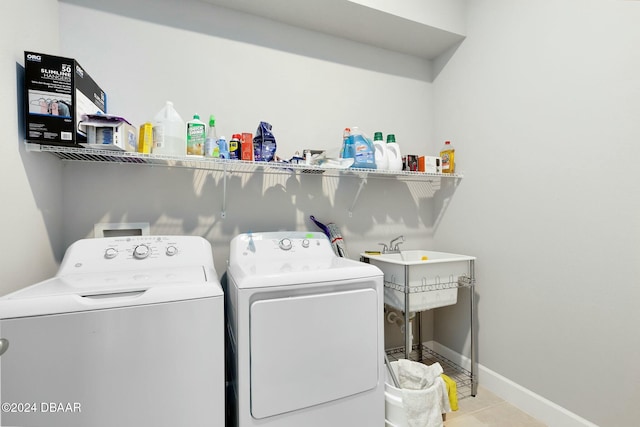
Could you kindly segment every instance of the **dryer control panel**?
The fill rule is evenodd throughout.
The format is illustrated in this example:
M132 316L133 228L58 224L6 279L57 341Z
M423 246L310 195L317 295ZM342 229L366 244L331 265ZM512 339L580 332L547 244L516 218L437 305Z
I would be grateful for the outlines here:
M311 232L295 232L280 232L248 233L239 235L234 238L231 243L230 259L234 259L259 257L264 261L269 259L278 260L276 259L307 258L312 257L323 258L335 256L329 240L323 233Z
M207 240L197 236L126 236L106 238L86 239L77 241L68 248L57 276L79 272L106 271L114 269L128 269L172 268L197 265L201 266L213 266L213 257L211 246Z

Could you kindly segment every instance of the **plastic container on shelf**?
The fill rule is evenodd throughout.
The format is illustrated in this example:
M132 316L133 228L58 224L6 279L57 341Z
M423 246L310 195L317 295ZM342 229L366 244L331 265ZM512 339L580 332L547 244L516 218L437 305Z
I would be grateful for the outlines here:
M354 162L352 168L376 169L375 154L375 149L372 142L364 133L360 131L358 127L352 127L349 138L347 140L346 147L349 147L349 143L353 144L354 158Z
M150 154L152 150L153 146L153 123L146 122L140 126L139 130L138 147L138 152L146 154Z
M355 147L353 138L351 138L351 128L345 128L343 132L343 146L341 152L341 158L355 158Z
M229 158L235 160L241 160L241 138L242 138L241 134L233 134L231 139L229 142Z
M395 134L388 134L386 147L388 155L389 166L389 170L396 171L402 171L403 167L402 155L400 148L395 139Z
M389 156L388 151L386 145L383 140L383 136L382 132L375 132L373 144L375 149L375 156L376 168L380 170L389 170Z
M450 141L446 141L440 153L441 161L441 167L442 173L455 173L455 149Z
M219 153L219 157L222 159L228 159L230 158L229 147L228 142L227 142L225 137L221 136L218 141Z
M186 156L186 126L184 121L175 109L171 101L167 101L163 109L158 112L154 118L153 129L153 153L158 154L180 156Z
M209 122L209 128L207 134L204 145L203 154L206 157L219 157L219 151L217 134L215 124L215 119L214 115L210 115Z
M193 119L188 121L186 125L187 132L186 136L187 140L187 149L186 154L191 155L202 156L203 154L204 143L206 138L206 124L200 120L200 116L197 114L193 114Z

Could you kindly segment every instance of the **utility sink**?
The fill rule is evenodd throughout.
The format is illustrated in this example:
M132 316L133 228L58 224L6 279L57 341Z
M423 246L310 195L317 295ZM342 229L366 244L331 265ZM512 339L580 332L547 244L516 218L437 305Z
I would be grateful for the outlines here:
M475 260L475 257L449 253L424 250L405 250L398 253L388 253L377 255L364 253L360 255L383 271L385 284L384 292L385 303L401 311L405 311L405 291L409 292L409 312L422 311L444 306L456 304L458 291L458 277L469 275L469 261Z
M438 263L447 262L455 262L472 260L476 258L470 256L424 250L405 250L398 253L387 253L378 255L362 254L363 256L383 262L395 264L409 265Z

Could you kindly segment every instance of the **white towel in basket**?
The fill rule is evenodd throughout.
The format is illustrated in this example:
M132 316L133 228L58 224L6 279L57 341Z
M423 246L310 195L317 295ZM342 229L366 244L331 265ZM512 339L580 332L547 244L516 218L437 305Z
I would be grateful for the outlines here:
M443 372L441 365L437 362L429 366L402 358L398 362L398 380L402 392L403 406L406 414L408 427L443 427L442 414L450 411L450 407L445 382L440 376Z

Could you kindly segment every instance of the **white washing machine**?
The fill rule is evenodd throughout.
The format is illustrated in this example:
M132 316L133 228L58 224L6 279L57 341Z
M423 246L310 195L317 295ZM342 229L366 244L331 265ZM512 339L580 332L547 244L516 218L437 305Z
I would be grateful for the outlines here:
M191 236L137 236L80 240L69 247L55 277L0 298L0 337L4 352L0 357L0 399L3 403L0 424L33 427L111 427L115 426L158 427L192 426L223 427L225 422L224 333L224 296L214 267L211 246L204 238Z
M335 256L328 239L324 234L308 232L271 232L238 235L231 242L226 290L229 351L227 358L232 379L230 397L237 418L230 424L242 427L258 426L265 427L384 427L383 274L376 266Z

